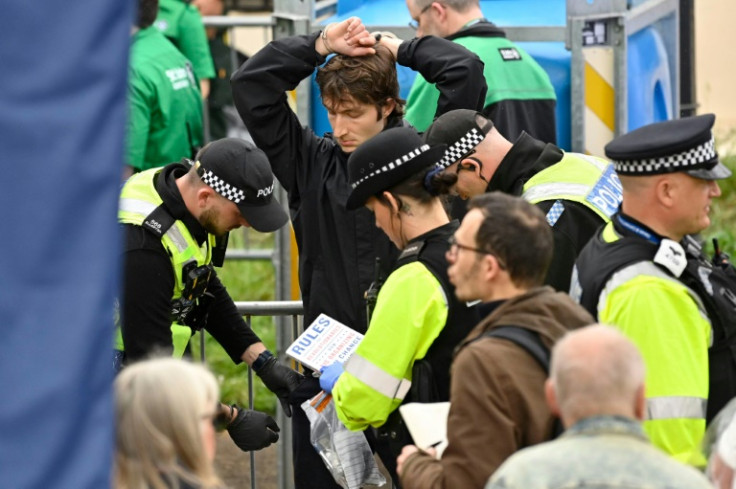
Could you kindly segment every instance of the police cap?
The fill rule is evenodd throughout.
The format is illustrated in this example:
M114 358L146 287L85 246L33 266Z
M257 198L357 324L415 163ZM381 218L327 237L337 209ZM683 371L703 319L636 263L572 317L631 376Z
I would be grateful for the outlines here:
M360 145L348 158L348 179L352 190L345 205L349 209L355 209L365 204L368 198L391 188L424 169L428 170L437 165L446 150L444 145L432 146L426 144L415 130L409 127L398 127L387 129Z
M436 119L424 134L424 141L433 146L439 144L447 145L446 153L437 165L443 169L461 160L472 152L475 147L482 142L493 127L493 122L482 114L473 110L465 109L457 109L445 113Z
M257 232L273 232L288 222L288 216L273 194L275 180L265 153L250 142L235 138L226 138L209 143L199 153L195 166L202 181L213 189L220 195L236 204L241 214Z
M616 138L605 146L605 154L612 162L616 171L621 175L642 176L678 172L684 172L694 177L707 180L725 179L731 175L731 171L720 162L714 144L714 140L711 130L716 117L712 114L696 116L650 124Z

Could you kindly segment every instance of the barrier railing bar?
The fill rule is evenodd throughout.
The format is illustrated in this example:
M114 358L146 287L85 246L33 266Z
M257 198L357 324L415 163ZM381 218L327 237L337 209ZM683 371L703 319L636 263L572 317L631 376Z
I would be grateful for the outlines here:
M253 411L254 407L254 399L253 376L253 372L251 367L248 367L248 408ZM256 470L255 451L249 451L250 463L250 468L251 488L256 489ZM250 325L252 324L251 320L252 316L250 315L246 315L245 318L246 323Z
M302 301L236 301L235 305L239 313L244 316L279 316L290 315L297 316L303 314L303 306Z
M299 335L299 317L303 312L303 306L302 301L237 301L235 304L238 311L245 319L248 324L252 324L252 316L292 316L292 322L293 340ZM254 410L254 399L253 374L252 368L249 367L247 375L248 383L248 408ZM256 466L255 451L249 451L251 488L256 489L257 485L256 478ZM291 428L290 424L286 423L281 423L282 433L282 437L288 438L285 432L290 432ZM204 352L204 336L201 339L201 354L202 361L205 361ZM277 352L278 359L282 352ZM277 409L282 409L277 402ZM282 464L281 459L278 464Z
M254 250L246 249L227 249L225 257L226 259L239 260L272 260L274 253L274 249L258 249Z

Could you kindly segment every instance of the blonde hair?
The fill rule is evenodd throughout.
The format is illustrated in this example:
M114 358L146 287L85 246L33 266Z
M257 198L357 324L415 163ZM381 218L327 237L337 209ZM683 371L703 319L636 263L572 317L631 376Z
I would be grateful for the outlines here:
M200 428L202 417L212 413L219 398L219 389L215 377L205 367L174 358L156 358L133 364L122 371L115 380L116 446L114 479L114 488L119 489L178 489L182 481L203 488L213 488L221 485L205 452L203 437Z

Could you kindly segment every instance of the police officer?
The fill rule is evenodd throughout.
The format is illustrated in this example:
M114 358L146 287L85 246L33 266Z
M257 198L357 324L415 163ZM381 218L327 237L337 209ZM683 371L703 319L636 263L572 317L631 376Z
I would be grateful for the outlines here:
M175 357L181 357L194 331L204 328L219 342L235 363L245 361L278 397L289 416L288 394L301 382L301 375L278 362L244 320L213 269L213 263L221 267L224 250L218 243L217 238L238 227L247 226L262 232L272 232L288 222L287 215L273 195L274 178L265 155L250 143L236 139L223 139L211 143L201 150L193 165L174 163L162 168L152 169L133 175L122 188L118 218L124 233L123 280L116 359L123 365L159 351L169 352ZM239 414L230 410L230 419L236 418ZM249 412L241 409L243 418Z
M403 402L437 402L449 400L450 368L453 350L478 321L476 310L456 298L447 274L445 254L449 248L449 241L460 223L449 220L439 198L430 194L424 186L424 176L443 155L444 147L428 147L412 127L388 128L362 144L348 159L348 177L352 190L347 200L347 209L354 209L364 205L374 213L376 224L402 252L380 291L367 333L355 352L346 363L344 374L340 362L326 368L319 381L323 389L332 392L338 417L351 430L363 430L370 426L378 427L379 440L387 440L391 454L381 455L385 466L395 475L395 461L403 446L411 442L408 432L400 426L400 415L396 408Z
M491 191L499 191L523 198L539 207L546 215L547 222L553 227L554 255L544 282L561 291L568 292L571 273L577 255L598 228L607 221L617 208L621 198L620 184L611 164L603 159L576 153L566 153L553 144L541 142L524 132L512 143L501 135L491 120L479 113L469 110L459 109L442 114L429 128L425 134L425 141L432 145L445 143L448 147L444 157L431 178L435 192L456 194L465 199Z
M604 148L619 174L623 189L623 203L610 222L586 245L578 259L570 293L601 322L617 326L638 345L644 356L647 368L647 414L644 426L653 443L683 462L699 465L704 464L699 445L707 422L736 392L733 344L736 328L735 272L722 254L711 260L704 255L701 243L693 236L710 226L709 212L712 199L721 195L716 180L729 177L731 173L718 159L711 130L716 117L709 114L645 126L613 140Z

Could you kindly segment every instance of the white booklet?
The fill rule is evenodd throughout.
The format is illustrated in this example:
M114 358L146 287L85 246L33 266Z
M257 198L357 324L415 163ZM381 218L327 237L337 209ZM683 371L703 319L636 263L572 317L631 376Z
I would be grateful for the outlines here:
M400 413L417 447L421 449L434 448L438 459L439 459L447 445L447 422L450 406L450 402L439 402L437 403L409 403L399 406Z
M320 315L288 348L286 354L310 368L316 371L337 361L344 363L355 350L362 339L363 335L343 324L324 314Z

